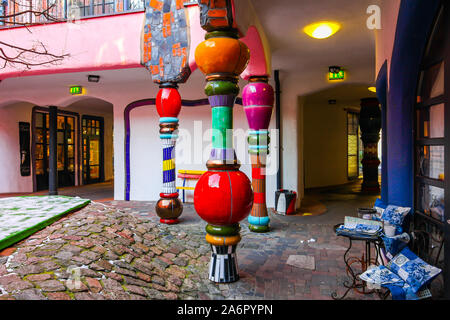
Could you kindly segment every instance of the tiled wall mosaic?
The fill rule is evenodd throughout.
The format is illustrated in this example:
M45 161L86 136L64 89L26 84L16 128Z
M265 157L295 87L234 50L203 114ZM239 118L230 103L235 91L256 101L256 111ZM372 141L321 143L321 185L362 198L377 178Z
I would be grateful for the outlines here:
M189 67L189 29L187 21L187 11L183 4L190 1L178 0L145 0L145 23L143 32L142 63L151 73L153 80L158 83L171 82L184 83L190 75L191 71Z
M208 31L218 30L223 29L237 29L237 26L233 18L232 7L232 0L198 0L201 12L201 21L200 21L202 28Z

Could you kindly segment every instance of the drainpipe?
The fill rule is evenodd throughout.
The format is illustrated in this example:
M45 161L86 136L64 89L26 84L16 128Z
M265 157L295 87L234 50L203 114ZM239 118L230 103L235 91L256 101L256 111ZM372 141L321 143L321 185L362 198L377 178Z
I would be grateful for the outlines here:
M57 161L57 107L51 105L49 108L49 195L57 195L58 193L57 188L58 184Z
M278 131L278 142L277 140L278 148L278 159L279 167L277 173L277 190L280 190L282 187L282 141L281 118L281 95L279 75L279 70L274 70L275 90L275 94L276 100L275 99L276 120L276 128Z

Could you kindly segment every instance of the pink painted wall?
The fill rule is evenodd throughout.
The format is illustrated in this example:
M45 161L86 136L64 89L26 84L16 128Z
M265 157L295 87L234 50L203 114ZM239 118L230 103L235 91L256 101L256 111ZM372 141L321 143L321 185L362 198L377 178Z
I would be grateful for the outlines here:
M253 75L271 75L271 49L263 28L261 24L251 1L249 0L240 0L238 1L234 1L234 11L233 11L239 31L242 36L241 40L247 45L251 53L249 64L241 75L244 80L248 80L249 77Z
M189 23L191 27L190 36L191 45L189 53L189 65L192 73L197 69L197 65L195 61L195 49L204 39L206 32L205 30L201 28L200 23L200 13L199 8L197 5L188 7Z
M22 27L7 29L0 29L0 40L13 45L30 49L35 43L40 42L53 54L59 55L70 54L59 63L50 65L34 66L29 69L19 65L12 66L8 65L0 72L0 80L15 77L47 74L131 68L141 67L141 36L144 19L144 12L133 13L91 18L75 21L32 26L27 28ZM249 30L248 36L242 39L250 48L253 56L247 69L243 74L244 80L252 74L270 73L270 65L267 61L268 47L264 42L265 36L260 36L262 28L253 26L243 25L241 31L243 35ZM189 58L191 72L197 68L194 55L196 46L204 40L205 31L200 27L200 15L198 6L191 6L187 9L191 26L191 48ZM44 58L33 56L33 63L42 62ZM6 48L5 50L8 55L14 55L14 50ZM252 12L253 22L257 16Z
M59 55L67 53L71 55L57 65L34 66L30 71L18 66L8 66L0 71L0 80L12 77L94 70L102 70L140 67L140 37L143 20L143 12L133 13L79 20L75 23L67 22L33 26L28 28L0 29L0 40L15 45L30 48L37 41L43 42L49 52ZM13 53L9 49L7 53Z
M20 174L20 155L19 132L19 122L31 122L31 114L32 104L25 102L17 102L5 107L0 108L0 132L0 163L2 164L0 167L0 177L1 181L0 186L0 193L21 192L33 192L32 181L32 175L23 177Z
M247 67L241 75L242 79L248 80L251 76L256 75L270 75L271 71L270 68L270 63L267 62L266 57L264 45L260 36L260 32L255 26L251 26L248 30L245 37L241 39L248 47L250 50L250 59L249 63Z
M387 59L388 75L389 78L391 56L392 56L396 30L397 25L397 21L400 5L401 0L383 0L381 4L381 30L376 30L376 69L375 76L377 76L380 69Z

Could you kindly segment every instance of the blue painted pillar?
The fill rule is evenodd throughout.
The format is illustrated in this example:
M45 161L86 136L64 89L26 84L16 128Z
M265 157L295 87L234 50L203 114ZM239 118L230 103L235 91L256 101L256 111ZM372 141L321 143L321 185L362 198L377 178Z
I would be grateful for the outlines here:
M383 205L388 205L388 180L387 182L388 173L387 158L388 160L387 141L387 137L388 133L387 128L387 60L380 69L377 79L376 86L378 99L381 105L381 113L382 133L381 142L382 146L381 165L381 201Z
M429 32L439 4L439 0L426 0L408 1L402 0L400 7L391 62L389 81L389 90L387 102L387 152L388 156L387 160L388 202L395 205L413 207L414 188L413 119L414 106L416 98L417 82L424 49L428 40Z
M412 112L411 107L415 101L400 94L389 96L389 107L387 110L387 130L389 134L387 137L387 151L389 155L387 162L387 166L389 171L387 176L388 184L388 200L389 204L412 207L413 203L413 152L412 133L413 129L412 124Z

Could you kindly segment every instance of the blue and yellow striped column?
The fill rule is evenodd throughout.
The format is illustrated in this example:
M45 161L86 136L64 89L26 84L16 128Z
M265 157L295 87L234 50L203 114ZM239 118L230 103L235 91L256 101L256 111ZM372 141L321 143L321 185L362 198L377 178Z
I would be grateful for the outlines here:
M175 148L176 141L178 137L177 133L179 119L177 117L181 109L181 98L179 94L175 83L167 83L161 85L156 101L157 110L160 116L160 138L162 142L163 152L163 180L162 191L160 194L160 199L157 203L156 208L156 212L160 218L160 223L174 224L179 222L178 217L181 215L183 208L182 204L178 197L179 195L176 188Z

